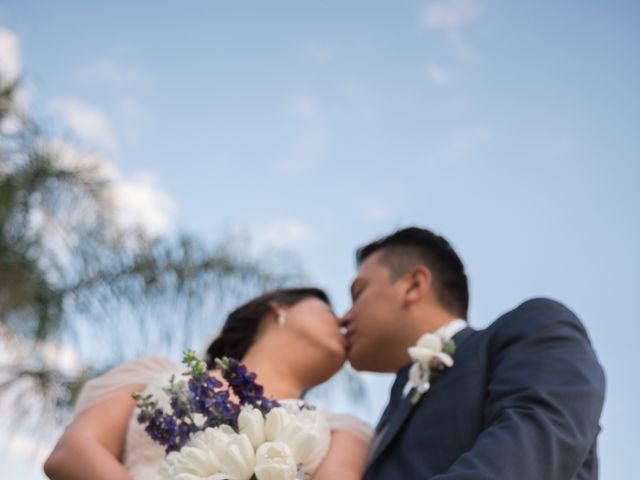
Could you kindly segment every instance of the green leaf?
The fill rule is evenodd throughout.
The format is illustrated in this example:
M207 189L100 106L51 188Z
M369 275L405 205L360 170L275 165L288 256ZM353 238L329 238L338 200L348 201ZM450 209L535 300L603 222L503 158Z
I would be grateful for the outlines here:
M456 349L455 343L453 340L447 341L449 342L444 343L442 351L447 354L452 355L455 353Z

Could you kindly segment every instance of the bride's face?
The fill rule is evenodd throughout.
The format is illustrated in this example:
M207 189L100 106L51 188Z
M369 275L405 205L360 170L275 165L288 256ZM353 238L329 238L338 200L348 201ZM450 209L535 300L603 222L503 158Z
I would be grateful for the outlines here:
M327 303L315 298L309 298L299 302L286 310L286 325L301 341L300 346L306 349L311 348L321 354L323 360L317 364L313 368L326 369L327 378L334 374L340 369L346 358L346 339L341 332L337 317Z

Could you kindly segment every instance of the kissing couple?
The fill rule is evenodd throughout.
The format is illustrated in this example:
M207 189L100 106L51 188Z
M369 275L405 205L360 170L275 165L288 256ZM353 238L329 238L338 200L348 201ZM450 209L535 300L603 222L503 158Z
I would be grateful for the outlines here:
M278 401L302 398L305 391L330 379L347 359L356 370L396 373L386 409L374 429L354 417L324 411L331 433L329 446L312 480L361 480L427 479L448 480L489 479L549 480L594 479L598 478L597 439L604 396L605 377L581 320L560 302L542 298L529 300L501 316L485 329L475 329L466 322L469 299L467 276L462 262L447 240L429 230L412 226L393 233L356 250L358 272L351 286L352 306L340 319L335 316L326 293L316 288L290 288L261 295L230 313L218 337L207 347L206 360L210 375L220 378L214 358L236 358L255 374L266 395ZM136 405L130 394L135 391L161 392L169 374L179 373L181 368L163 357L148 357L119 366L86 384L77 402L75 415L43 467L51 479L152 479L165 458L165 451L147 436L142 425L136 422ZM229 476L210 476L195 470L177 477L183 480L233 478Z

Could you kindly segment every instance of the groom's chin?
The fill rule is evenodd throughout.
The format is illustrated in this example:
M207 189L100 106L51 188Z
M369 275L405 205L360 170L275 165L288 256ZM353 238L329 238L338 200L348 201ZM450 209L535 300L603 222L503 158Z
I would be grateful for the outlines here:
M352 360L348 360L348 362L352 369L356 371L362 372L367 371L367 370L360 365L351 361Z
M352 347L347 352L347 360L352 368L357 371L376 371L371 368L372 367L371 362L366 361L366 359L354 352Z
M380 354L372 353L360 352L351 347L347 353L347 360L352 368L357 371L362 372L387 373L396 373L402 365L398 367L390 362L386 361Z
M386 370L378 368L374 365L369 364L365 363L356 362L349 360L349 363L352 369L358 372L386 373Z

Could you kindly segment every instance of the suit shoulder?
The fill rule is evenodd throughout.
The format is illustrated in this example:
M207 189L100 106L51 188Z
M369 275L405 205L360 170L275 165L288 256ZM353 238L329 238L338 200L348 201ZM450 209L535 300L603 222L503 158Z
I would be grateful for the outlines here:
M530 333L541 332L547 327L556 324L563 324L578 332L582 335L586 336L586 332L582 323L575 313L563 304L553 299L542 297L536 297L525 301L513 309L501 315L493 324L488 327L489 331L494 334L514 332L514 334L523 333L532 334Z

